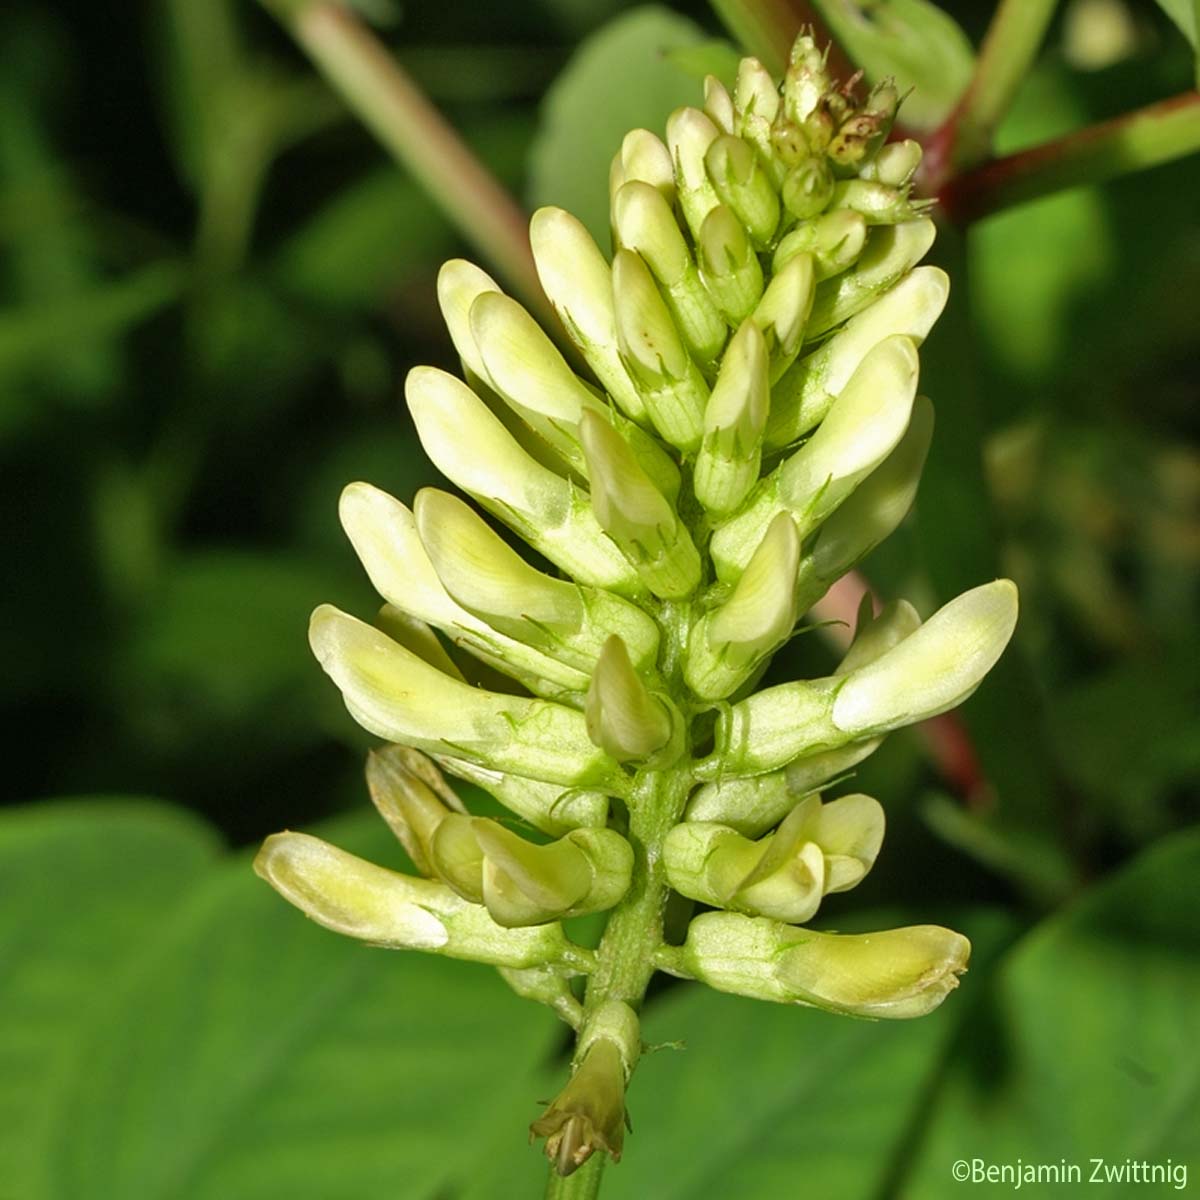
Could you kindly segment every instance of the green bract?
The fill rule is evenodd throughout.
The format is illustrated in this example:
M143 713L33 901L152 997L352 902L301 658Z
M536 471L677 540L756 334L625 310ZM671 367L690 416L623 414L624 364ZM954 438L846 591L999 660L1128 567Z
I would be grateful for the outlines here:
M277 834L262 847L257 870L288 899L324 925L374 943L493 963L518 993L545 1003L580 1031L572 1081L533 1127L565 1175L598 1150L620 1156L625 1089L641 1049L636 1012L655 969L752 997L871 1017L915 1017L939 1005L967 964L963 937L931 925L846 938L804 929L828 893L852 889L872 867L884 836L883 809L863 794L823 802L818 791L873 751L887 732L945 711L971 694L1005 648L1017 618L1016 588L1002 580L974 588L923 622L907 603L862 611L852 649L834 674L753 690L764 669L810 607L906 516L932 435L932 405L918 394L918 348L947 300L945 274L918 264L935 232L908 190L921 153L912 141L882 147L898 103L885 84L863 99L832 85L812 39L801 37L780 88L754 59L743 60L732 95L710 78L703 107L676 111L662 140L642 129L627 136L612 166L612 260L568 213L545 208L533 217L530 239L541 280L588 372L579 374L531 317L484 272L462 261L445 265L437 293L467 381L421 366L408 376L407 397L424 448L453 483L550 563L533 566L473 507L444 491L422 491L411 509L362 482L345 489L341 520L387 606L374 626L324 606L312 617L311 644L358 722L393 745L370 756L370 793L420 876L386 872L302 834ZM664 944L662 914L670 890L718 910L694 918L682 946ZM468 814L445 775L482 787L520 818L511 826ZM560 921L612 910L596 952L572 944ZM476 685L477 665L509 677L502 692Z

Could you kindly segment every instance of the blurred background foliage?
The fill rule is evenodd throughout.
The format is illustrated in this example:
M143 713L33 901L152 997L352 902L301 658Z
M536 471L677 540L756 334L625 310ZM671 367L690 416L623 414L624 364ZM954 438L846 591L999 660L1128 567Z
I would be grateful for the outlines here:
M368 744L307 654L305 619L324 600L367 616L378 605L335 519L342 484L364 478L403 498L434 479L398 395L413 364L456 365L433 298L439 262L468 249L432 202L343 108L268 14L247 0L149 0L141 6L14 0L0 11L0 473L6 586L0 599L0 699L8 742L0 839L0 1078L0 1196L49 1198L476 1196L535 1195L540 1166L521 1138L562 1042L550 1016L515 1001L485 969L367 953L304 925L217 846L247 847L278 828L335 820L340 842L400 861L365 811L360 761ZM922 609L1003 569L1022 585L1020 643L965 713L991 786L964 798L928 764L919 739L896 734L853 783L886 803L890 848L852 902L829 906L833 923L849 929L872 903L901 918L965 924L978 950L965 990L925 1024L885 1029L673 987L651 1004L651 1034L694 1047L647 1061L630 1097L637 1134L605 1188L614 1197L758 1196L799 1169L812 1196L942 1195L951 1161L983 1143L1028 1158L1129 1152L1196 1155L1197 1058L1194 1001L1200 981L1197 696L1200 691L1199 158L1054 196L939 240L956 292L922 359L941 424L918 512L864 569L883 595L910 595ZM514 5L372 1L385 40L485 163L528 204L563 203L606 239L606 167L622 133L695 99L703 73L727 70L733 54L706 4L636 7L623 0L532 0ZM1001 151L1022 147L1192 87L1194 64L1188 43L1151 0L1070 0L998 137ZM834 652L817 637L795 640L779 672L823 674ZM943 3L977 44L991 5ZM1192 1074L1157 1090L1149 1062ZM1071 1122L1083 1094L1095 1122ZM1191 1057L1174 1062L1186 1027Z

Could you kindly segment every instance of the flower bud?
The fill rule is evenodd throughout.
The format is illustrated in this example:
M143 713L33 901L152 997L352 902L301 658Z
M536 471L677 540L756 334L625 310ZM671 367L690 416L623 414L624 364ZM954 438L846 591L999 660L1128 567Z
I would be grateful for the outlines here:
M396 609L443 630L454 642L485 662L518 679L540 695L582 690L586 685L586 674L498 632L457 604L445 590L419 538L413 514L397 500L368 484L356 483L344 488L338 510L345 530L377 591ZM445 654L431 656L428 649L415 647L409 638L396 639L445 673ZM449 674L462 675L452 665Z
M720 699L733 693L749 677L764 658L776 650L790 635L796 620L796 581L801 543L792 517L782 512L775 517L727 601L698 621L690 635L685 667L685 679L694 694L703 699Z
M450 656L432 627L420 619L386 602L378 611L373 623L381 632L443 673L458 679L465 679L463 672Z
M640 468L623 439L604 420L586 412L580 428L591 480L591 503L600 527L610 536L653 594L666 598L681 598L690 594L700 582L700 557L687 531L673 509Z
M797 440L822 420L868 352L888 336L902 335L919 347L946 305L949 288L948 276L938 268L925 266L916 268L846 324L844 328L815 351L797 362L781 379L774 390L765 438L767 446L778 449Z
M714 822L729 826L745 837L754 838L777 825L797 803L818 789L845 775L878 748L882 739L871 739L812 754L790 763L786 769L747 778L731 778L705 784L695 792L687 808L687 820Z
M613 290L610 266L581 222L560 208L545 207L534 213L530 223L530 242L541 285L564 326L609 395L624 412L635 421L646 422L647 414L639 393L621 361L613 307Z
M772 161L770 133L781 103L779 92L769 73L758 59L746 56L740 60L737 70L734 93L736 116L734 132L744 137L758 148L767 162Z
M549 782L585 786L620 786L621 776L615 763L597 750L588 738L583 715L559 704L483 691L446 676L366 624L327 605L315 610L310 626L310 642L316 657L343 693L348 709L363 727L391 742L399 742L433 753L443 753L475 760L499 770L516 772Z
M961 934L936 926L919 926L861 935L819 933L764 918L712 912L693 919L681 957L689 972L713 988L761 999L815 1007L834 1012L872 1018L903 1019L925 1015L939 1005L966 969L971 945Z
M407 876L376 866L307 834L288 832L267 837L255 860L254 870L284 897L319 924L334 931L386 948L423 950L451 957L522 969L552 963L568 974L579 972L586 954L569 943L557 923L522 929L505 929L494 922L484 908L466 901L442 883Z
M618 335L623 360L637 383L647 412L657 432L671 444L687 451L699 444L703 410L709 393L703 379L687 350L645 262L639 255L627 250L618 250L613 263L613 286Z
M870 473L847 500L822 524L800 567L798 589L799 612L807 611L830 587L897 528L912 506L932 436L933 426L933 409L926 397L916 397L908 428L900 441L880 466Z
M488 384L492 385L471 329L469 314L476 299L485 294L502 295L502 289L487 273L474 264L462 259L453 259L444 263L438 274L437 291L439 306L452 341L461 361L468 370Z
M782 88L783 103L788 119L797 124L801 124L813 113L822 97L832 89L832 81L826 69L826 55L817 46L814 38L809 34L802 34L792 45Z
M448 493L424 488L415 499L415 517L420 537L447 592L467 610L501 632L590 674L606 638L614 631L621 633L638 667L653 667L659 643L658 626L641 608L609 592L554 578L532 568L469 506Z
M366 773L368 788L373 803L402 845L418 871L428 877L434 873L429 857L429 847L438 826L450 811L464 812L462 805L431 762L411 747L390 746L372 751L368 755Z
M922 161L923 154L921 144L911 138L882 146L871 161L863 165L859 172L860 178L877 181L897 188L906 187L911 183Z
M598 661L586 696L585 713L588 733L593 742L619 762L653 759L661 766L663 757L675 758L682 747L683 719L665 696L652 694L634 669L623 641L615 633L605 644Z
M735 114L732 97L721 81L712 74L706 76L703 82L704 100L704 112L722 132L727 134L732 132L735 119Z
M698 253L705 286L728 321L737 325L752 312L763 294L763 278L761 266L743 225L726 205L716 205L708 214L701 229L698 241Z
M876 736L945 712L969 697L1000 656L1012 635L1017 615L1017 593L1010 580L998 580L965 593L942 608L928 622L876 660L845 675L770 687L732 706L717 723L715 754L697 766L700 777L751 775L773 770L799 757Z
M409 373L405 390L423 447L440 470L572 577L589 584L633 595L641 590L635 573L602 533L585 501L577 496L568 481L536 463L517 444L481 401L459 380L434 368L417 368Z
M640 1034L637 1018L630 1006L618 1001L608 1001L589 1018L581 1033L572 1079L542 1116L530 1125L531 1138L546 1137L546 1153L561 1177L570 1175L598 1150L608 1154L615 1162L620 1160L626 1126L625 1091L640 1052Z
M779 835L770 835L761 842L748 841L726 826L687 822L674 827L665 839L663 857L669 883L680 894L707 904L757 916L768 916L793 923L806 922L817 912L823 892L824 862L820 847L811 842L796 843L789 837L787 845L772 855L771 851Z
M834 209L848 209L861 214L868 225L892 224L911 219L917 211L909 200L907 188L897 188L881 182L856 178L838 183L834 188L830 203Z
M794 360L800 349L813 302L815 281L813 261L810 255L800 254L791 259L772 279L753 313L753 320L763 334L769 355L769 377L772 384L784 373Z
M849 674L833 705L832 722L841 730L858 736L907 725L951 709L969 697L1003 652L1015 628L1018 610L1017 589L1010 580L1001 579L966 592L943 607L920 628L872 663Z
M734 512L758 481L761 465L761 442L770 406L769 364L765 339L752 320L746 319L731 340L723 357L721 368L704 414L704 436L694 467L693 488L695 496L710 513L719 516Z
M620 165L620 185L637 180L654 187L661 195L668 206L673 204L675 197L675 184L674 169L670 152L658 136L646 129L635 129L625 135L617 159ZM620 189L613 188L613 199Z
M823 158L808 158L798 163L788 171L783 180L780 191L782 201L789 214L800 221L808 221L822 213L829 205L833 197L835 181L827 163Z
M434 868L445 883L467 899L484 904L494 921L506 928L529 926L611 908L628 889L632 867L632 849L622 836L608 829L576 829L553 843L534 845L492 820L451 815L442 820L431 843L430 856Z
M609 800L603 792L564 787L503 772L458 758L438 755L439 762L450 773L479 787L521 818L547 834L557 836L579 827L603 827L607 820Z
M843 210L836 210L802 223L781 240L774 253L773 270L779 271L793 258L802 253L811 254L814 266L814 276L819 281L827 279L845 270L855 262L864 248L867 238L867 225L861 214Z
M729 208L759 247L765 247L773 237L779 222L780 212L779 197L753 146L741 138L726 133L715 140L707 150L705 162L707 173L721 202Z
M920 616L910 603L902 599L895 600L884 606L876 616L873 611L873 602L869 593L864 595L860 605L855 633L850 647L835 671L835 676L848 674L875 661L917 630L921 624Z
M854 268L824 282L817 288L807 333L810 339L837 326L863 309L882 293L899 281L927 252L936 236L932 220L924 218L874 228Z
M664 843L664 861L670 885L687 897L732 910L799 924L813 918L824 895L854 887L867 873L877 857L884 831L883 810L875 799L855 794L824 805L815 794L797 804L775 832L755 842L724 825L686 822L673 828Z
M708 362L716 357L724 343L727 331L725 324L703 284L670 205L657 190L645 183L634 181L622 187L615 198L613 208L614 222L620 246L640 254L660 285L670 314L692 355L701 362Z
M867 355L813 436L762 484L745 510L715 531L710 550L719 576L724 580L733 580L750 556L747 542L755 546L766 526L778 511L789 511L796 519L802 538L823 522L892 451L908 427L917 385L918 361L915 348L906 337L886 338Z
M666 127L667 143L675 164L678 199L688 226L697 239L707 213L719 202L706 170L705 159L709 146L720 134L718 127L701 111L692 107L684 107L674 111L668 119Z

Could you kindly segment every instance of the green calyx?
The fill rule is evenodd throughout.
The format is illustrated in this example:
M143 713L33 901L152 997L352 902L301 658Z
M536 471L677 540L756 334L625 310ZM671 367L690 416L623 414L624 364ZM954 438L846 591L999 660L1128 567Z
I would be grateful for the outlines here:
M830 78L821 49L801 36L781 82L745 58L732 89L706 80L702 106L677 109L662 134L635 129L624 140L610 170L611 258L572 215L549 207L533 215L529 236L539 279L577 353L570 355L483 271L458 259L442 268L437 294L464 376L419 366L407 376L406 400L428 456L465 497L425 488L409 507L363 482L348 486L340 504L344 527L386 607L372 625L325 605L312 616L310 644L356 721L387 743L367 760L370 796L412 861L413 875L383 870L303 834L277 834L262 847L255 869L287 899L325 927L365 941L493 964L519 995L547 1005L579 1034L570 1081L532 1127L560 1175L570 1174L598 1152L619 1159L626 1126L625 1093L641 1050L637 1010L656 969L755 998L868 1017L911 1018L934 1009L954 987L970 956L965 938L935 925L846 937L808 929L825 896L855 887L881 852L883 809L841 784L889 732L946 711L975 691L1007 645L1017 620L1017 591L1007 580L987 581L922 619L905 601L863 608L846 658L819 677L756 687L773 656L794 637L810 607L902 522L913 503L933 431L933 405L918 393L920 347L947 301L946 275L921 263L935 229L909 191L921 153L915 142L885 143L900 101L886 81L865 95ZM662 915L674 891L673 913L693 901L717 910L692 918L680 945L665 942ZM562 921L607 912L597 950L577 946ZM513 819L473 816L451 780L486 791Z

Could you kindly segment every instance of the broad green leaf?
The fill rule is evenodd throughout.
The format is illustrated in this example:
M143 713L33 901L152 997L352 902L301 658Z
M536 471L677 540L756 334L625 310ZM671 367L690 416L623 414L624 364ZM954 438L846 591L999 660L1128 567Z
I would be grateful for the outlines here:
M913 89L902 105L899 120L907 127L921 132L937 128L950 114L971 79L975 57L969 40L953 18L929 0L814 0L834 36L871 83L892 76L903 93Z
M252 874L247 856L238 855L193 884L176 904L154 906L160 923L142 939L135 969L105 980L79 1009L79 1049L55 1083L52 1116L29 1137L41 1174L20 1200L280 1200L443 1195L482 1169L478 1153L501 1137L524 1138L524 1114L532 1109L532 1071L559 1032L546 1010L516 999L490 969L365 947L310 924ZM373 813L321 831L339 844L380 861L398 861L394 844ZM53 946L57 928L43 933Z
M1200 30L1200 0L1158 0L1159 7L1165 12L1181 31L1193 47L1197 47Z
M735 82L739 62L742 56L732 43L724 39L712 39L692 45L684 45L667 53L667 61L685 71L700 83L709 75L716 76L731 92Z
M969 240L969 285L974 329L1006 373L1029 383L1043 378L1063 357L1078 351L1069 341L1071 308L1109 275L1114 253L1110 225L1100 193L1091 188L1071 190L994 216L972 228ZM1028 76L997 138L997 153L1010 153L1058 136L1082 123L1086 116L1063 71L1044 67Z
M377 302L389 287L395 287L414 267L432 263L447 255L454 246L453 234L431 200L414 182L392 168L380 168L346 189L324 206L307 225L286 242L276 258L276 272L285 287L325 307L349 308Z
M155 933L163 911L180 900L211 866L216 842L209 830L184 812L141 801L97 798L13 808L0 815L0 1194L32 1200L48 1195L43 1186L48 1132L59 1125L61 1088L78 1070L89 1018L121 982Z
M701 90L691 73L672 62L673 52L708 41L702 31L689 20L654 5L629 11L585 41L548 93L542 107L542 123L530 154L530 195L533 205L553 204L568 209L584 222L602 247L608 246L608 170L626 132L641 126L661 135L668 115L678 106L701 103Z
M991 984L991 1020L965 1031L914 1175L902 1194L915 1200L962 1196L962 1185L951 1180L950 1168L955 1159L981 1157L985 1162L1081 1163L1099 1155L1115 1165L1132 1159L1200 1165L1200 1042L1197 1038L1197 996L1200 992L1200 830L1194 829L1163 841L1022 940L1006 957ZM1145 1187L1090 1185L1088 1194L1133 1196Z
M333 710L324 705L328 692L314 671L306 643L307 618L316 604L347 591L339 576L306 558L282 555L266 556L246 550L203 551L180 559L170 570L143 623L137 628L122 663L122 679L131 718L146 724L147 734L184 743L213 735L214 731L257 726L257 738L268 739L312 728L314 715Z

